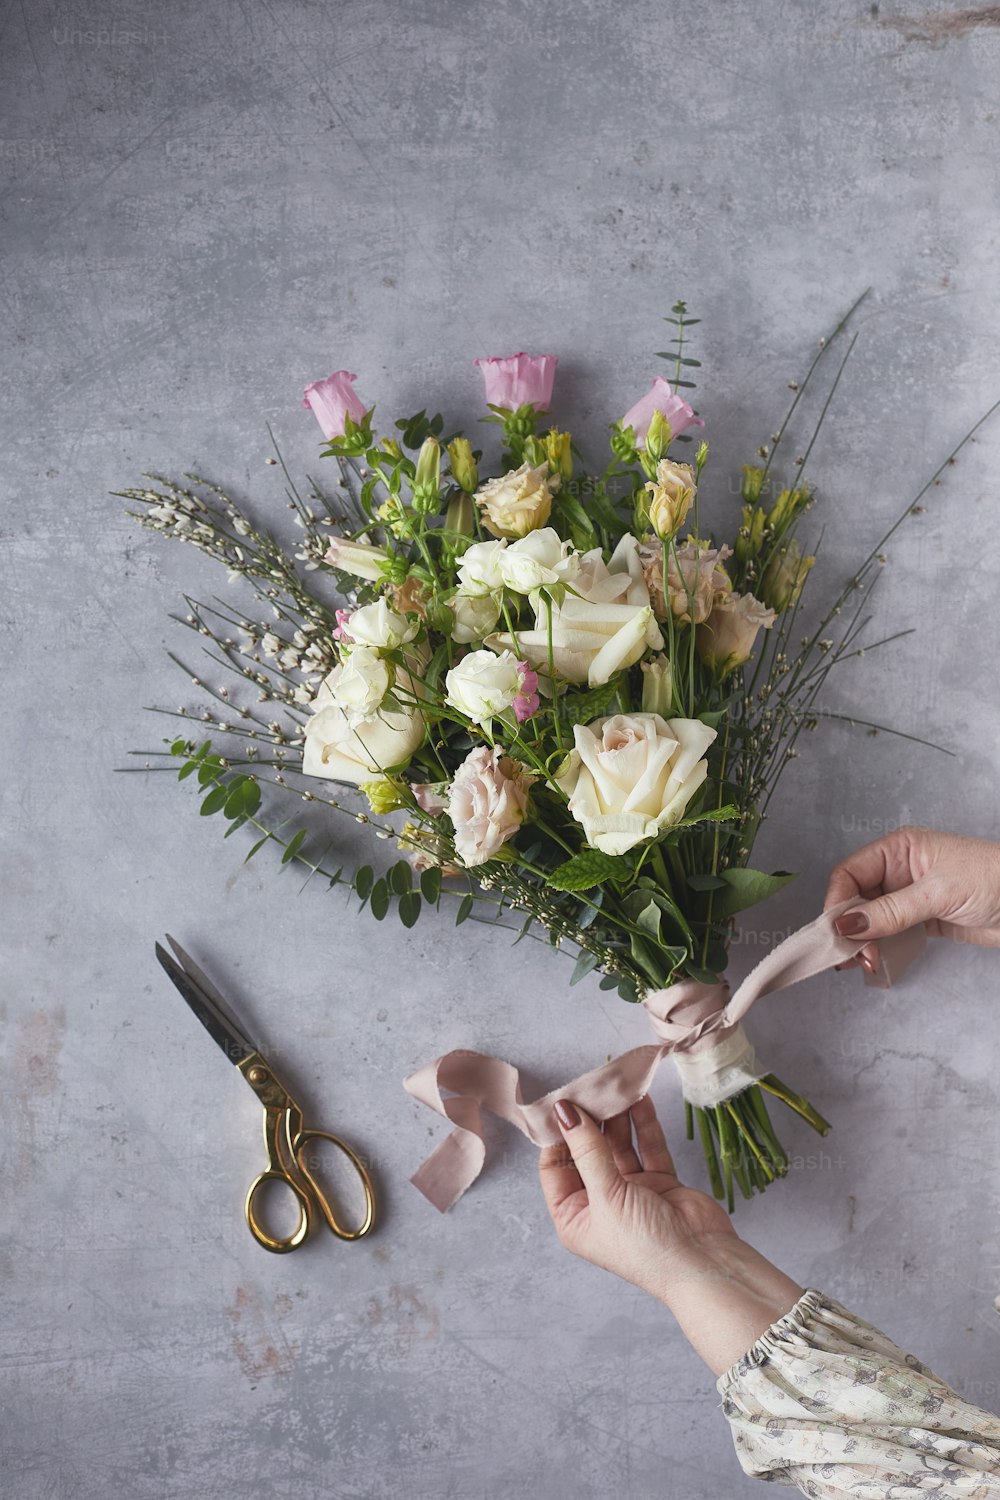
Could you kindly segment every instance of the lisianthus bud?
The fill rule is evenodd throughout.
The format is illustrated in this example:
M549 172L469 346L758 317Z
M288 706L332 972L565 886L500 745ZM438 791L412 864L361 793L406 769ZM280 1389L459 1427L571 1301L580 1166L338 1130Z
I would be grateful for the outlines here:
M641 662L642 682L642 711L648 713L655 713L664 718L670 718L672 707L672 667L666 654L660 654L647 661Z
M777 614L750 593L739 596L733 593L717 600L707 620L698 627L696 634L697 649L703 662L721 678L749 659L760 629L771 629Z
M672 435L671 425L669 421L660 410L654 410L650 419L644 446L646 454L653 462L658 462L666 452L669 447Z
M366 797L372 812L378 816L383 816L408 805L396 783L387 778L378 778L360 784L360 790Z
M693 503L696 491L695 475L690 465L677 463L662 458L657 465L655 479L644 486L648 496L647 506L649 523L661 541L668 541L675 536L686 519Z
M545 437L545 452L550 469L566 481L572 477L573 469L573 461L571 447L571 435L567 432L560 432L553 427Z
M413 486L413 499L414 507L419 513L429 514L437 509L439 499L440 481L440 445L434 436L430 435L424 441L419 452Z
M478 471L471 444L467 438L457 436L447 447L451 472L452 476L459 487L469 494L474 492L478 483Z
M778 496L768 515L768 520L776 535L780 536L808 505L811 498L808 488L801 487L781 491Z
M764 541L764 535L767 524L765 513L759 506L747 504L742 507L741 522L737 535L734 551L737 561L743 565L760 556Z
M799 542L793 538L783 544L772 556L763 574L759 592L763 602L780 613L798 601L809 572L815 561L815 556L803 556Z
M764 478L764 472L762 468L751 466L743 466L741 492L743 500L750 505L756 504L761 496Z
M327 564L337 570L365 580L378 581L383 575L390 558L386 550L363 542L334 536L329 543L324 559Z
M474 529L474 513L470 496L464 492L453 492L446 513L445 530L463 536L472 537Z

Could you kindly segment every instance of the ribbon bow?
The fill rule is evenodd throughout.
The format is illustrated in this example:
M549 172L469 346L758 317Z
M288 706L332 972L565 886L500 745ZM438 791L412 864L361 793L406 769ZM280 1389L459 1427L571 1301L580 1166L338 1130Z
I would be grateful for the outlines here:
M840 902L772 948L731 995L726 981L711 986L689 979L646 995L643 1005L659 1040L633 1049L529 1104L523 1100L518 1070L506 1061L471 1050L452 1050L420 1068L403 1081L408 1094L449 1120L455 1127L422 1164L410 1180L439 1211L446 1212L476 1180L486 1159L481 1120L483 1108L510 1122L538 1146L558 1143L562 1137L552 1111L555 1101L566 1097L601 1122L632 1107L647 1091L663 1058L672 1053L680 1069L685 1096L693 1103L720 1102L764 1075L740 1022L760 997L780 990L855 956L867 942L838 935L833 920L858 901ZM880 976L866 976L866 983L888 988L924 944L923 926L880 942Z

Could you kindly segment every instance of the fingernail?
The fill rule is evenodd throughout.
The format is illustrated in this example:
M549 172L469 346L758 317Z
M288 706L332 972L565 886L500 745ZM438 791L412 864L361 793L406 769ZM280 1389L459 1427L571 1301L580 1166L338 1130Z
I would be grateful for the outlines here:
M866 913L858 910L846 911L834 921L835 930L841 937L851 937L860 935L869 929L870 922Z
M554 1105L554 1111L561 1126L568 1132L580 1124L580 1116L574 1105L567 1100L558 1100Z
M874 976L877 971L878 965L872 961L870 957L863 953L858 956L861 965L867 973Z

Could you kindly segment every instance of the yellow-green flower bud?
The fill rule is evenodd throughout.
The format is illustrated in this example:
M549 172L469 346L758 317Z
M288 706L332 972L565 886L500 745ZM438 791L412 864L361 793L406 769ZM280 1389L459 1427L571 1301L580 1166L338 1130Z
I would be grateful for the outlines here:
M672 715L672 670L670 662L666 655L660 654L650 660L641 662L642 682L642 712L655 713L668 720Z
M668 541L676 535L685 521L693 503L696 491L696 479L690 465L677 463L661 458L656 467L655 478L644 486L648 496L645 505L651 527L662 541Z
M741 491L743 500L750 505L758 504L762 491L764 476L764 469L753 466L743 466Z
M772 556L762 576L759 591L762 602L780 613L795 604L800 596L809 572L815 561L815 556L803 556L798 540L793 538L781 546Z
M472 501L469 495L463 492L453 493L447 508L445 527L450 532L457 533L470 538L474 531L474 517Z
M531 434L525 438L522 451L523 460L535 468L547 462L547 452L545 443L535 435Z
M457 437L447 447L451 472L456 484L469 495L478 487L478 471L471 444L467 438Z
M781 490L768 515L768 521L779 537L807 506L811 498L809 490L804 488Z
M767 522L763 510L754 505L745 505L742 509L741 521L734 547L734 555L739 563L746 564L759 556L764 542L764 535Z
M427 514L436 508L440 486L440 446L436 438L431 435L425 439L419 452L413 484L414 507L422 513Z
M670 422L659 409L653 411L649 424L644 444L645 452L654 463L658 462L668 450L672 436L672 430Z
M383 816L408 805L401 795L399 786L387 778L379 778L360 784L360 789L367 799L372 812L378 816Z
M403 457L402 450L397 440L392 437L382 437L381 442L382 448L387 455L394 460L398 460Z
M553 473L557 473L565 480L571 479L573 471L573 462L571 450L571 435L567 432L561 433L554 428L549 431L545 439L546 454L549 466Z

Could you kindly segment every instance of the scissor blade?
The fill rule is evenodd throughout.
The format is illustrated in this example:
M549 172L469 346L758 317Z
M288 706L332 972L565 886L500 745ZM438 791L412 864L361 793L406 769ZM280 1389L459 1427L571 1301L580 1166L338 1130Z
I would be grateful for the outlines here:
M252 1051L253 1047L242 1026L217 988L200 967L171 935L167 934L167 940L180 967L208 999L221 1019L236 1036Z
M182 966L157 942L155 948L157 959L193 1012L233 1064L237 1064L251 1054L254 1050L235 1024L225 1015L211 996L205 992L198 978L188 974Z

